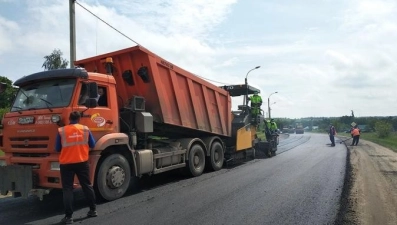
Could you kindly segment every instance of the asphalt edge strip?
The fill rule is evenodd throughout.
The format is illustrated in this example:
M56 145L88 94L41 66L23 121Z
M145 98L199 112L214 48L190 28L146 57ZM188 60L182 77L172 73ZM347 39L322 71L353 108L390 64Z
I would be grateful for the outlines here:
M347 149L346 164L344 182L341 196L339 202L339 208L336 219L335 220L334 225L346 225L357 224L357 220L355 215L354 204L351 200L350 196L353 186L355 178L356 180L353 170L351 162L351 150L345 145Z

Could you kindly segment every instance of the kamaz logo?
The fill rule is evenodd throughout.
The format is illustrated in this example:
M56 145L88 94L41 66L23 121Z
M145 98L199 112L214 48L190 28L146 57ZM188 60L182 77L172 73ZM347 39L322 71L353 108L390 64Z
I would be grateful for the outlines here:
M35 129L29 129L25 130L17 130L17 133L30 133L35 132Z

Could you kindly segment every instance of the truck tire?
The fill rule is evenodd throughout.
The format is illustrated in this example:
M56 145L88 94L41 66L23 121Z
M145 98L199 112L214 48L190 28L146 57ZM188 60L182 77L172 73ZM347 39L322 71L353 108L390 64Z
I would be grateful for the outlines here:
M191 147L189 152L187 168L189 173L193 176L199 176L203 173L205 166L205 154L203 149L201 145L197 144L196 144Z
M213 171L217 171L221 169L223 166L224 159L224 155L223 146L218 142L214 142L211 147L210 152L210 158L209 156L210 164L211 164L210 167Z
M131 179L131 171L130 166L126 158L120 154L111 154L104 159L100 164L96 174L94 187L98 195L105 200L110 201L117 199L123 196L129 188Z

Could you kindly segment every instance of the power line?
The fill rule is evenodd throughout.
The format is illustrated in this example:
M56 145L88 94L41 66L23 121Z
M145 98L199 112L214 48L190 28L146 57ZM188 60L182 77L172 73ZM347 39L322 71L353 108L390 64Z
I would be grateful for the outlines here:
M102 22L110 27L120 34L133 42L138 45L139 45L143 47L144 46L140 45L140 44L117 29L102 19L94 13L89 10L78 2L76 0L75 3L77 4L92 15L98 19ZM228 84L217 81L209 79L196 75L196 76L206 80L221 84L226 85L230 85Z
M117 32L121 34L123 36L130 40L136 44L141 46L143 46L129 37L114 27L112 26L108 23L92 12L79 3L80 2L75 1L76 5L77 4L88 12L101 21L113 29Z

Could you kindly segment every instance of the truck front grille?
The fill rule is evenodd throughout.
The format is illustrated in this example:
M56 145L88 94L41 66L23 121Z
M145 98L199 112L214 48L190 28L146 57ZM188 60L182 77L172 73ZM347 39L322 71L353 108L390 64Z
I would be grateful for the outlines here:
M13 153L13 155L12 153L13 157L27 157L31 158L33 157L42 158L50 156L50 154L48 153Z
M48 144L49 138L48 136L43 136L41 137L13 137L9 138L11 145L11 146L14 150L17 149L43 149L43 150L48 148Z
M28 145L11 145L11 147L15 149L20 148L47 148L48 145L44 144L42 145L30 144Z

